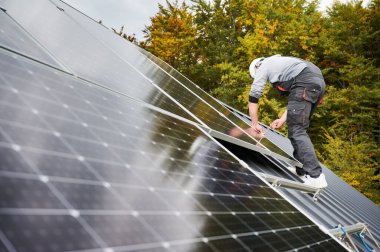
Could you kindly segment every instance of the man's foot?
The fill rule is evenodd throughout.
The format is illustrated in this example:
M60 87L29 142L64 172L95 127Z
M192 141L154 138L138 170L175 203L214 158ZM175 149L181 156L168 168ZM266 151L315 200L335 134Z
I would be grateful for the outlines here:
M305 175L305 177L303 179L305 184L307 185L321 189L327 187L328 185L326 181L325 176L322 172L318 178L315 178L308 176L310 175Z
M288 166L287 169L292 173L297 176L302 177L306 174L305 173L303 169L302 168L298 168L298 169L291 166Z

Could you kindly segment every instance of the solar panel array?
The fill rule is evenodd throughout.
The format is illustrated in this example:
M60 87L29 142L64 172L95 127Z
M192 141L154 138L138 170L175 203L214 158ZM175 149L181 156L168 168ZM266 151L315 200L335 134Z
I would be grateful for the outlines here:
M238 126L221 113L229 113L235 118L232 113L225 109L221 112L210 106L201 98L159 67L146 57L142 57L141 53L131 44L125 43L125 39L117 38L103 27L70 8L57 14L57 7L50 2L34 0L29 2L34 6L33 10L17 8L17 1L6 1L6 6L23 26L55 56L71 72L85 79L138 99L152 103L156 101L152 95L157 95L157 88L170 97L170 101L160 100L160 104L153 104L176 114L180 113L177 108L185 109L195 121L208 127L227 134L231 128L235 128ZM276 154L291 162L299 162L266 139L262 139L260 143L242 130L240 130L239 138L252 145L256 149L261 147L265 153L270 152ZM61 29L70 32L75 39L71 39L65 32L58 33L50 27L65 27ZM49 27L44 29L47 17L49 21ZM38 16L39 11L47 14L44 16ZM62 40L67 49L62 51ZM131 85L124 85L128 80ZM58 0L53 3L60 3Z
M211 106L191 90L189 84L184 85L145 56L135 47L66 5L57 1L38 0L28 1L29 9L22 0L0 0L0 4L7 12L0 12L0 217L0 251L254 251L292 250L331 251L343 251L343 247L285 199L270 186L241 164L238 159L207 134L207 127L220 131L236 126L230 115ZM246 136L243 140L255 143L253 138ZM107 41L99 39L102 33Z

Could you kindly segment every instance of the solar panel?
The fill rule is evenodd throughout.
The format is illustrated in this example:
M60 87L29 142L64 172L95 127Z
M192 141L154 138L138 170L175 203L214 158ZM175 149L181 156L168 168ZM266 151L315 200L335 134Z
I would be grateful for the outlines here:
M41 47L37 45L35 41L29 36L27 34L13 19L6 14L6 12L0 11L0 25L1 23L0 32L0 47L5 47L12 50L20 52L28 56L51 65L55 67L61 67L58 63L53 60Z
M222 104L213 97L208 94L168 64L152 54L144 50L140 49L139 51L145 55L161 68L180 83L205 102L211 106L216 110L224 115L230 121L243 129L246 129L251 126L242 120L229 110L225 108ZM260 144L264 146L275 153L279 154L291 160L296 160L281 148L275 144L268 138L263 138L258 140L260 140ZM267 129L266 132L271 133Z
M135 98L149 103L191 120L196 120L182 109L169 97L158 91L156 87L144 76L137 72L116 54L105 46L102 42L96 39L67 16L65 12L59 9L49 1L33 0L28 3L34 8L18 8L22 1L7 1L3 0L3 6L7 9L7 13L23 26L30 34L54 55L56 59L72 73L95 83L103 85L122 92ZM138 58L137 61L133 64L138 64ZM49 18L49 22L45 21Z
M7 9L32 35L52 52L67 68L80 77L111 88L133 97L163 106L171 112L177 114L183 110L188 110L193 115L192 119L213 129L225 133L219 137L224 137L232 129L237 127L202 100L184 88L154 64L140 55L136 49L125 45L125 40L122 47L113 46L116 50L106 46L110 41L102 42L102 38L108 38L111 34L100 26L91 20L91 25L87 24L85 30L79 26L85 22L89 22L87 18L83 20L83 15L79 15L80 21L70 20L64 12L74 12L57 7L46 1L34 1L34 11L17 8L18 1L5 1L4 5ZM295 165L300 163L268 141L268 146L262 144L268 140L260 139L260 144L240 129L240 133L233 136L250 143L249 147L267 154L273 154ZM156 89L169 93L171 101L165 101L170 98L162 96L157 100L151 99L151 94L161 94ZM49 21L49 26L44 25L45 17L50 15L53 17ZM54 27L59 27L64 32L56 33ZM86 31L95 25L91 35ZM191 115L183 114L181 115L191 120ZM46 13L44 16L38 15L39 12ZM112 37L112 41L122 42ZM67 50L62 50L62 45L66 46ZM68 33L74 34L72 40ZM98 36L98 40L94 40L94 36ZM178 105L173 105L173 100Z
M307 248L312 251L342 251L343 247L295 208L259 178L243 167L235 158L194 123L168 116L149 106L75 77L6 51L0 49L0 154L1 158L0 175L0 247L8 251L218 251L286 250Z
M226 109L212 99L202 91L194 92L197 88L191 83L184 85L175 78L184 78L178 75L173 76L164 71L156 63L162 66L159 60L155 60L155 63L142 56L137 47L121 38L111 33L106 29L95 22L87 18L77 11L69 8L60 1L54 1L59 7L63 6L66 13L77 23L83 27L85 31L96 37L99 41L103 41L105 47L119 56L123 63L118 62L116 69L123 65L123 69L133 69L135 73L147 78L156 87L166 93L176 101L183 109L187 110L202 124L215 130L227 135L234 129L239 134L234 134L235 137L250 143L252 148L259 151L261 148L269 151L264 154L275 154L279 158L284 157L284 160L288 161L293 164L300 165L300 163L266 138L261 139L257 138L257 141L241 130L236 130L237 126L248 129L248 125L239 119ZM124 93L129 94L135 97L135 94L131 94L124 85L113 86L114 82L110 83L105 82L99 78L98 83L102 83ZM210 102L214 106L209 106ZM79 73L83 72L80 69ZM213 107L216 106L218 110Z

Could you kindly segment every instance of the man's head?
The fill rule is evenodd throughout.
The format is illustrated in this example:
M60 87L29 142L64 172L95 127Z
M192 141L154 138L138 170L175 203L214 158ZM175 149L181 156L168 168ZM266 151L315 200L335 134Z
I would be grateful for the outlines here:
M257 58L252 61L249 67L249 71L252 78L255 78L255 76L257 69L261 66L262 62L265 58L263 57L259 58Z

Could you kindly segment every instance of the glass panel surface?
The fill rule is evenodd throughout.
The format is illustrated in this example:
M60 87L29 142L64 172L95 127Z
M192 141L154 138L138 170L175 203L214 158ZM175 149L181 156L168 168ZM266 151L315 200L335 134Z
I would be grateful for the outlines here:
M166 72L180 83L190 90L211 106L224 115L230 121L243 129L247 129L251 126L239 118L235 115L229 110L222 105L214 98L197 86L187 78L165 62L148 52L142 49L139 50L160 67ZM292 156L288 154L282 149L275 144L268 138L264 137L265 138L255 138L259 140L261 144L270 150L274 152L290 159L295 160Z
M2 0L0 1L7 10L7 13L19 23L40 43L46 48L73 73L82 78L113 89L132 97L144 101L190 120L194 120L194 118L187 114L176 104L169 98L161 92L143 75L132 68L132 64L128 64L122 60L115 51L111 50L102 42L91 35L78 24L68 17L67 13L62 9L54 5L51 1L41 0L31 0L27 3L34 8L19 8L25 3L19 0ZM138 58L136 60L133 64L138 64Z
M64 70L59 64L46 53L43 48L30 38L30 37L15 21L4 12L0 10L0 46L13 50L51 65Z
M101 251L223 251L227 248L235 248L241 251L250 251L254 248L295 249L309 246L317 249L323 241L325 251L344 251L332 238L319 230L317 226L258 178L245 169L212 139L194 126L159 113L119 95L31 61L0 51L0 66L0 199L0 226L2 242L14 251L76 251L80 250Z
M140 74L143 75L173 98L209 127L232 137L238 138L261 148L268 150L288 159L295 161L293 157L289 155L266 138L256 137L256 140L245 132L237 127L238 126L244 129L248 129L247 124L242 121L222 106L212 98L166 64L155 57L151 56L148 60L145 55L141 53L142 49L114 34L102 26L73 9L59 1L54 0L54 2L63 7L68 14L79 24L105 45L122 59L125 65L131 67ZM125 92L123 86L119 86L115 89ZM145 54L150 55L146 51Z

